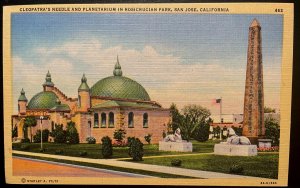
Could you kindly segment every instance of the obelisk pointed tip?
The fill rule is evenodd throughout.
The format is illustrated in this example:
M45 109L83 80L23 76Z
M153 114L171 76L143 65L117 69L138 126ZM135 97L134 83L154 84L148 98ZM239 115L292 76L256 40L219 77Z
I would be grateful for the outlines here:
M252 22L250 26L251 27L255 27L259 26L260 28L260 24L256 18L252 21Z

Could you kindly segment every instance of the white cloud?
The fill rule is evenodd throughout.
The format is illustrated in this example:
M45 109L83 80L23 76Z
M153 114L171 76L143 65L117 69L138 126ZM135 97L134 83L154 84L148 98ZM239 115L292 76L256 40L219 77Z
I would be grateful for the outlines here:
M123 75L131 78L142 84L148 92L152 100L155 100L167 107L173 102L177 103L179 107L189 103L194 103L203 105L211 109L213 113L218 113L219 109L211 106L211 99L221 96L223 97L223 107L225 113L241 113L243 105L245 74L246 62L239 62L241 67L234 67L230 66L232 62L225 62L219 59L211 60L203 64L200 60L191 64L185 64L186 60L179 57L175 54L163 54L149 44L140 49L129 49L121 45L105 48L98 39L82 40L83 41L70 41L55 47L42 47L35 49L35 59L22 59L22 57L14 57L13 61L14 67L14 99L17 100L21 87L24 87L26 94L29 98L34 94L41 91L46 72L50 70L54 84L70 97L76 97L79 84L82 73L86 73L88 83L90 87L99 80L112 74L117 55L119 56L119 60L122 67ZM265 86L270 84L278 87L278 70L274 72L268 69L264 72L267 79ZM278 101L278 93L273 93L273 95L265 95L271 98L267 100ZM36 63L29 63L33 60Z
M45 80L42 79L42 75L39 68L36 66L32 64L28 63L24 63L24 61L19 57L14 57L12 58L13 68L13 104L16 112L17 106L17 100L20 94L21 89L24 88L28 100L36 93L42 89L41 82Z

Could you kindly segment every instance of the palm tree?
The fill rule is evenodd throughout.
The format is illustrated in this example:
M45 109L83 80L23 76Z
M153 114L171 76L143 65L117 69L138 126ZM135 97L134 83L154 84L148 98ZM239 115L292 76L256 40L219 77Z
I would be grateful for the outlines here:
M28 116L25 118L24 125L26 127L30 127L30 140L32 143L32 127L35 127L37 125L37 121L35 117L33 116Z

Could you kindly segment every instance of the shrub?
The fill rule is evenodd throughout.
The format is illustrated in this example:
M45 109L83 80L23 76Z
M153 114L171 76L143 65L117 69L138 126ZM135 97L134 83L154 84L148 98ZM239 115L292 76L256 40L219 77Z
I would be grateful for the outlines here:
M18 133L17 126L14 126L12 130L12 138L17 137L18 137Z
M132 140L130 144L129 151L129 156L133 158L134 161L141 161L143 156L143 143L137 138L136 138Z
M50 133L50 137L51 135L54 139L54 142L57 143L66 143L66 131L63 130L63 125L61 124L62 125L55 124L55 129Z
M63 150L59 149L55 151L55 154L63 154Z
M50 131L48 129L44 129L42 133L43 135L42 134L43 140L42 138L43 142L48 142L49 135Z
M182 161L178 159L175 159L171 160L171 165L174 166L181 166L182 162Z
M228 137L222 134L222 138L223 140L227 138Z
M130 148L130 146L132 142L135 138L136 137L128 137L127 140L127 144Z
M46 149L45 148L41 148L40 147L39 152L43 152L42 153L46 151Z
M87 137L86 140L88 143L89 144L95 144L96 143L96 139L93 137Z
M148 134L144 137L147 143L150 144L151 140L152 134Z
M229 172L229 173L236 174L242 174L244 169L243 168L241 165L237 164L234 164L230 167Z
M79 155L82 156L86 156L87 154L87 152L86 151L83 151L79 152Z
M30 143L30 139L28 138L23 138L22 140L21 138L21 143Z
M66 142L70 144L78 144L79 142L79 135L75 126L75 123L72 121L67 123L66 136Z
M33 137L33 142L36 143L41 142L41 131L39 130L38 129L36 133Z
M41 142L41 130L37 130L36 134L33 136L33 142L37 143L40 142ZM49 131L48 129L44 129L42 133L42 137L43 137L42 141L44 142L48 142L49 135Z
M111 158L113 153L112 143L112 139L111 141L110 137L106 136L101 139L102 143L102 152L103 158Z
M30 146L28 145L21 145L20 149L26 151L30 149Z
M122 142L122 141L125 137L126 132L124 131L126 130L120 129L116 130L114 132L114 140L115 138L118 142Z

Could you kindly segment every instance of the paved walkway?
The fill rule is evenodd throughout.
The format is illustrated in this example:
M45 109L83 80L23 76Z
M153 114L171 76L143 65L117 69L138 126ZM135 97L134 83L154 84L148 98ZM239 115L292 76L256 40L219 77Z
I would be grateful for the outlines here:
M229 174L214 172L205 171L180 168L174 167L164 166L145 164L123 161L114 160L108 159L94 159L75 157L56 155L29 152L17 151L14 150L13 153L31 156L36 156L50 158L58 159L75 161L80 162L84 162L112 166L119 167L142 170L150 171L169 174L179 175L198 178L204 178L206 179L213 178L259 178L257 177L245 176ZM265 178L260 178L258 179L262 180ZM267 180L269 179L264 179Z
M13 161L13 176L41 176L64 177L99 177L103 178L108 177L133 177L131 178L150 177L144 175L122 172L111 170L88 167L70 164L35 159L13 156L12 163Z
M212 155L213 153L211 152L209 153L195 153L191 154L193 153L189 154L185 153L172 155L165 155L149 156L143 156L143 159L150 158L157 158L172 157L177 157L181 156L179 157L186 156L191 156L206 155ZM128 157L126 158L119 158L111 159L109 160L114 160L119 161L117 160L122 160L133 159Z

